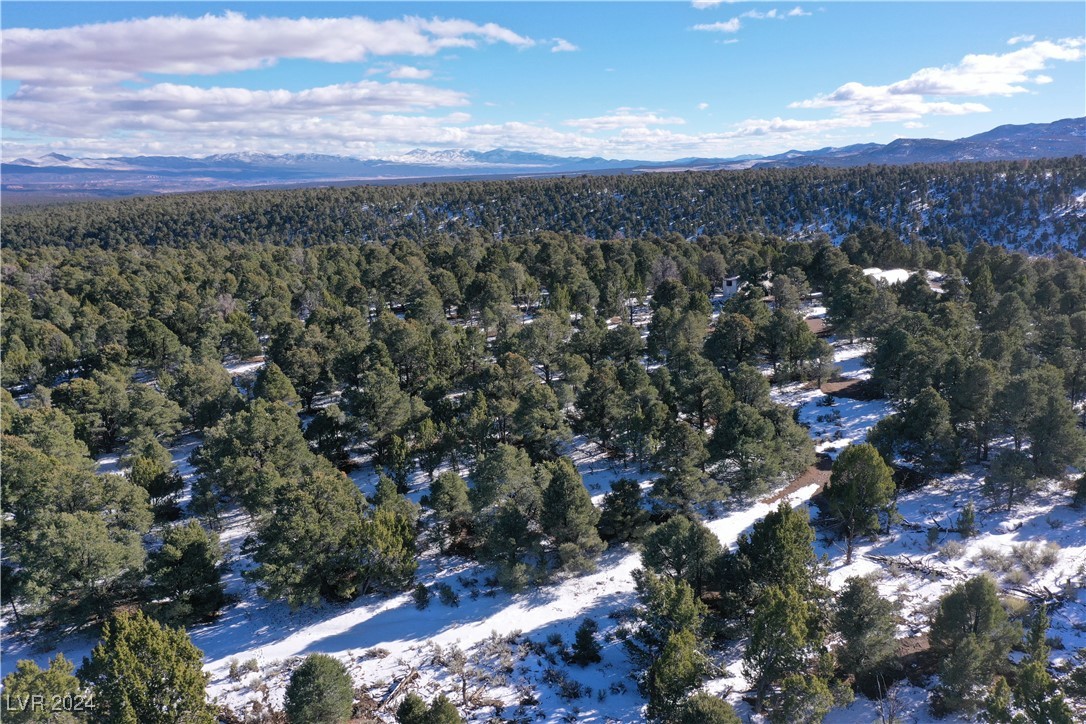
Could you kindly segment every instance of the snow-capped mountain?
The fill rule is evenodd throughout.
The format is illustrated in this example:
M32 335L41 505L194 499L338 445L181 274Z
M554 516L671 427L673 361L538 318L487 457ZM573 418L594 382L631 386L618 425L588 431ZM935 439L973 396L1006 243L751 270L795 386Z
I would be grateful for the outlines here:
M870 143L805 151L795 150L767 157L747 155L730 158L684 158L667 162L555 156L515 150L416 149L381 160L312 153L279 155L259 152L236 152L196 158L180 156L148 156L80 159L53 152L36 159L18 158L3 164L3 191L10 196L105 196L237 188L425 180L584 173L632 173L686 170L729 170L819 165L834 167L931 162L1018 160L1086 155L1086 117L1041 124L1010 125L954 141L934 139L899 139L885 145Z

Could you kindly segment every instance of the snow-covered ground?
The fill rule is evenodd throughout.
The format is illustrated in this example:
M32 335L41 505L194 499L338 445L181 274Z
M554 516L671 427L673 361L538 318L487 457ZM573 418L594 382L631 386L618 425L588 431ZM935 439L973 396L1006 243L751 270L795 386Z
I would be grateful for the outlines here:
M190 637L204 652L212 696L237 708L279 706L293 663L311 652L332 653L347 664L356 682L380 702L392 685L411 674L413 686L428 698L441 692L460 704L464 684L474 705L465 709L473 721L485 721L497 711L549 721L632 722L643 720L643 700L637 692L630 665L615 633L635 597L631 572L641 565L639 553L625 546L606 551L593 574L556 581L530 592L510 595L495 586L489 568L468 560L438 556L431 545L420 557L418 580L428 586L447 583L459 597L458 606L443 605L436 595L426 610L418 611L409 593L387 598L368 596L349 604L290 610L285 604L263 600L241 574L250 564L240 551L250 525L244 513L226 515L222 539L228 553L227 591L237 598L214 623L189 628ZM1051 486L1009 514L991 508L980 490L984 470L971 468L900 496L899 508L906 523L879 540L858 542L853 562L845 567L843 546L820 533L816 551L827 556L829 581L837 588L851 575L875 575L883 594L896 601L903 619L900 636L924 632L931 604L954 583L984 570L994 571L1004 584L1058 590L1069 578L1081 582L1086 574L1086 540L1082 512L1068 508L1068 493ZM806 384L774 387L773 399L795 407L821 450L832 455L850 443L862 441L870 427L892 411L886 400L862 401L826 395ZM651 475L613 463L590 440L575 438L571 453L597 505L615 480L628 476L648 484ZM1052 613L1052 636L1062 638L1063 648L1053 647L1053 661L1071 656L1086 644L1086 593ZM705 523L728 546L777 504L732 502ZM563 663L560 651L586 616L598 621L603 663L583 669ZM2 671L6 674L20 657L44 662L58 650L78 663L94 641L73 636L46 650L33 650L18 638L5 641ZM723 692L745 717L751 713L740 697L747 687L741 673L742 645L736 644L715 657L728 674L705 684L710 691ZM964 540L956 533L946 533L929 549L926 529L933 524L951 528L956 520L946 511L959 509L971 498L977 507L978 536ZM864 344L834 343L836 361L844 378L868 379ZM898 692L907 721L929 721L926 689L902 684ZM860 696L852 706L833 712L828 721L841 723L876 720L876 704ZM935 576L875 562L868 555L904 557L942 571ZM193 474L186 458L199 440L188 437L172 451L187 478ZM365 458L352 477L363 491L371 493L376 477ZM803 506L816 491L813 485L793 492L787 501ZM410 498L418 501L428 484L423 473L414 474ZM99 460L102 472L118 472L117 455ZM457 650L466 654L463 678L454 673ZM1021 548L1032 540L1056 544L1046 550ZM237 366L234 375L252 373L255 368ZM378 713L391 720L391 710Z

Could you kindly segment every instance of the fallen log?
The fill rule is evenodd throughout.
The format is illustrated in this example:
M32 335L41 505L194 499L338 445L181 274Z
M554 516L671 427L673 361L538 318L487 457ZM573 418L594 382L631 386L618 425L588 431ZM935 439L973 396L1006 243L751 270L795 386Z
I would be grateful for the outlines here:
M379 711L398 698L405 688L419 676L417 668L412 667L407 675L394 684L382 699L376 710Z
M1007 586L1006 590L1023 596L1038 605L1042 604L1046 604L1049 612L1055 611L1069 600L1072 596L1062 591L1055 592L1046 587L1040 586L1031 589L1024 586Z
M886 566L895 565L905 569L931 576L961 580L964 579L964 574L960 571L953 569L937 567L925 562L913 559L905 555L899 556L888 556L873 554L865 554L866 558Z

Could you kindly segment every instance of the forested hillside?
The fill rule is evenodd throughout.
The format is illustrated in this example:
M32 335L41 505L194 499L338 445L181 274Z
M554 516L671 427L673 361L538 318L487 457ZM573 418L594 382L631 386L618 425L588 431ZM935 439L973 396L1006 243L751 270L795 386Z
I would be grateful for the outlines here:
M1082 218L1066 211L1085 184L1086 164L1080 159L1039 163L700 174L181 196L37 209L5 218L2 278L3 579L5 643L5 668L4 691L95 697L89 721L160 721L164 709L187 721L400 721L580 720L727 722L764 713L773 721L820 721L835 707L867 721L887 707L918 714L1068 722L1086 713L1086 577L1082 506L1086 505L1086 262L1068 251L1037 258L981 240L1085 241ZM52 650L88 655L78 671L63 657L41 670ZM901 268L893 285L869 267Z
M115 247L122 244L171 245L213 241L312 245L331 242L386 241L400 237L419 242L444 234L455 238L474 230L488 240L547 230L577 234L600 240L676 233L687 239L733 233L762 233L802 239L824 232L836 240L872 224L937 245L959 243L968 248L981 241L1035 253L1052 253L1062 247L1082 254L1086 249L1086 162L1080 157L1027 162L877 166L854 169L814 168L547 179L182 195L23 210L7 214L2 239L7 248L46 245Z

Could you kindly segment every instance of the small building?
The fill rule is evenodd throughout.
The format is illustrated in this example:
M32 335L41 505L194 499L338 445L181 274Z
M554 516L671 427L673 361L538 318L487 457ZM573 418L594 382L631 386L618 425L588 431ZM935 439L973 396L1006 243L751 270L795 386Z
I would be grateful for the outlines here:
M727 299L735 295L739 290L745 284L739 276L733 276L731 277L725 277L721 289L724 298Z

